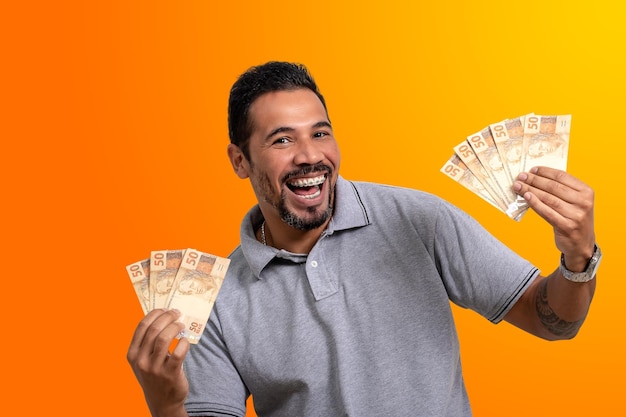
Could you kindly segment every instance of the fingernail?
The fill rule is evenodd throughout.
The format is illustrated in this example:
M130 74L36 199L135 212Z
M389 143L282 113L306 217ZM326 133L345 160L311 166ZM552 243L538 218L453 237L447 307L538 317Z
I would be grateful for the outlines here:
M515 191L519 191L521 189L522 185L521 183L517 182L516 181L513 185L513 190Z
M526 181L528 177L528 174L524 172L523 172L518 175L518 179L522 181Z

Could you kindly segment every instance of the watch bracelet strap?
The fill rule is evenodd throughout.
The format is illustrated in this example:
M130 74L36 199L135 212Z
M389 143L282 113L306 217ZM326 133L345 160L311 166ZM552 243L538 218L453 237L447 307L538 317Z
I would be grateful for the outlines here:
M565 278L571 281L578 282L585 282L589 281L594 278L595 274L595 270L591 274L589 269L597 255L598 259L595 260L595 268L597 271L597 267L601 258L601 251L596 243L594 243L594 249L592 255L587 262L583 271L579 272L574 272L569 270L566 266L564 260L564 255L565 254L561 253L559 270L564 277ZM589 275L583 280L575 279L571 279L575 276L581 276L587 274Z

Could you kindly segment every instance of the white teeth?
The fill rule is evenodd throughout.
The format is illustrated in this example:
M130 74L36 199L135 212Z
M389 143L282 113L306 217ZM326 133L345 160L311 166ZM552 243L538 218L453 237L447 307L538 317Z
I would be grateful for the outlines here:
M325 175L323 175L313 178L301 179L297 179L289 182L290 186L301 187L308 187L317 185L321 184L325 181L326 177Z

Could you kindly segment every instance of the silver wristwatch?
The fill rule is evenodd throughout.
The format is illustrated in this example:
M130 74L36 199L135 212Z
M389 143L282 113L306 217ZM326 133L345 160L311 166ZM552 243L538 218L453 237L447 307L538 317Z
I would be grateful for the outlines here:
M565 255L561 254L560 266L559 269L562 275L567 279L574 282L587 282L594 278L601 259L602 255L600 248L595 243L594 248L594 252L592 256L588 262L586 267L583 272L573 272L567 269L564 262L564 256Z

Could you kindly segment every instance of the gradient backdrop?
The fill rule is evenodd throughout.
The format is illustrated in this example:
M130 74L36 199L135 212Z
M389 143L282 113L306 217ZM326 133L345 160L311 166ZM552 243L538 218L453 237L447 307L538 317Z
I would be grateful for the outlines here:
M365 1L240 1L69 1L4 4L0 13L1 76L1 139L3 280L2 415L35 415L148 416L142 393L125 359L128 342L142 314L124 267L157 249L195 247L225 257L237 244L240 218L255 201L247 182L238 180L227 163L226 103L230 86L244 69L269 60L294 60L308 65L325 95L343 155L342 175L350 179L377 181L434 192L468 211L504 242L547 273L558 265L551 229L533 212L517 224L439 172L457 142L492 122L527 113L573 115L568 171L595 187L597 238L604 252L596 297L586 324L575 341L551 343L538 340L504 324L494 326L472 312L455 308L467 386L476 416L626 416L624 376L626 372L624 333L624 209L623 200L624 130L626 7L619 1Z

